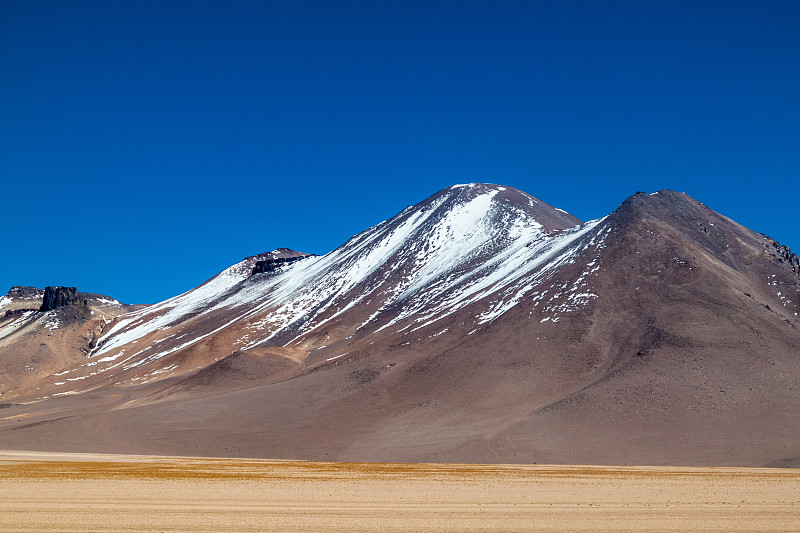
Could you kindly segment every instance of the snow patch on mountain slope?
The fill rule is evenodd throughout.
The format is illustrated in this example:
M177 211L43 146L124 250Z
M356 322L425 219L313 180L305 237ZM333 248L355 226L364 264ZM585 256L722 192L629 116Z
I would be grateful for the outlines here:
M105 305L109 305L118 306L123 305L119 301L115 299L111 299L100 297L96 298L95 297L95 302Z
M370 279L371 275L407 244L442 203L442 198L424 209L414 212L408 212L368 230L333 252L302 264L266 285L253 287L252 291L240 292L221 302L217 307L239 307L260 301L245 317L258 314L272 307L272 313L259 324L273 332L269 335L252 342L247 346L252 346L270 338L286 328L300 321L310 321L332 307L334 303L341 303L340 307L326 322L362 302L384 279ZM346 296L359 285L363 286L358 294Z
M166 328L178 322L189 314L205 309L213 302L247 277L241 266L242 262L232 266L199 287L165 301L122 316L109 331L105 333L98 343L98 347L91 355L98 356L141 338L157 330Z
M548 237L541 230L541 225L522 211L497 208L493 203L497 188L452 206L428 227L421 224L431 218L440 205L435 203L416 215L422 215L408 224L416 231L404 231L408 238L402 247L392 246L399 254L383 256L391 259L390 270L403 274L394 286L386 288L380 293L383 305L359 327L364 327L385 312L394 310L395 315L375 331L380 331L414 315L417 321L433 322L512 284L532 268L540 267L550 260L550 267L541 269L540 275L568 260L568 255L562 253L566 247L593 229L599 221L585 225L555 237ZM287 345L295 343L312 328L318 328L376 292L383 280L366 280L361 275L358 295L348 295L350 300L325 320L316 323L313 318L334 307L338 299L345 296L344 286L325 291L344 275L340 268L323 271L318 279L310 279L295 271L293 280L280 280L281 288L267 295L262 307L278 306L256 326L269 332L253 339L244 348L257 345L292 327L297 334ZM492 314L482 317L490 321L510 309L528 289L527 285L524 290L499 303ZM474 258L481 259L476 265L469 265ZM237 303L225 301L222 306ZM348 289L357 283L347 283ZM356 268L360 273L368 269Z
M456 203L442 212L438 210L450 197L444 196L402 220L395 219L374 228L363 237L326 256L330 267L306 277L302 271L294 272L293 280L282 280L278 288L268 295L261 307L278 306L259 326L271 329L271 335L251 341L250 347L275 336L288 327L299 326L298 335L289 345L304 334L303 325L319 327L361 302L380 288L385 279L370 279L369 275L380 267L388 266L390 271L404 274L393 286L386 287L381 294L384 309L409 299L423 288L438 294L452 286L444 279L488 247L497 245L497 234L507 231L511 235L517 233L529 239L539 237L541 225L532 219L520 216L517 220L502 220L500 225L492 216L496 214L493 199L500 189L495 189ZM313 319L329 310L338 302L343 303L333 314L323 321L315 323ZM357 286L359 290L356 295L346 294ZM224 301L221 306L242 303ZM432 288L438 283L439 290Z
M36 319L35 318L36 311L31 310L23 312L18 318L0 327L0 340L9 336L31 321Z
M413 317L414 321L402 329L423 327L493 294L490 308L477 317L483 323L494 320L518 304L542 277L570 260L577 253L580 239L594 229L600 221L590 222L555 235L548 235L526 209L538 207L533 197L522 198L529 206L512 206L496 197L504 188L468 184L456 186L356 236L332 253L295 262L276 275L250 278L242 263L232 266L199 288L122 317L103 337L92 356L107 355L99 360L132 369L187 347L235 323L252 320L236 348L246 349L266 342L279 335L289 333L293 336L285 345L297 344L311 329L318 328L356 306L374 300L381 305L361 326L377 321L381 330ZM161 351L151 346L121 361L112 352L147 335L211 313L225 313L225 324L192 334L190 325L182 335L172 336ZM150 350L140 361L135 356Z
M406 318L416 315L415 322L423 322L427 325L495 293L499 293L497 302L487 311L478 315L479 323L490 322L511 309L547 275L559 267L570 262L579 250L576 244L579 239L594 229L602 220L590 222L559 235L551 237L541 235L534 243L518 238L509 244L503 252L492 257L476 275L471 272L452 280L449 288L455 289L438 303L429 298L414 305L406 306L400 314L380 329L384 329Z
M45 321L44 327L51 331L59 328L60 324L56 311L52 310L47 312L42 315L41 319Z

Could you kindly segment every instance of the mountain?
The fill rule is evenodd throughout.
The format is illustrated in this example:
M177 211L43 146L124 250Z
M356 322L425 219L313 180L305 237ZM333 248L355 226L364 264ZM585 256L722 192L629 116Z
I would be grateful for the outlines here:
M0 428L0 447L338 460L737 465L796 465L800 460L797 382L800 377L800 261L787 247L739 225L684 194L671 191L635 194L607 217L586 223L517 189L486 184L453 185L356 236L323 257L282 249L244 259L195 289L160 303L103 317L102 332L89 342L84 325L63 334L84 349L34 372L35 379L8 381ZM11 322L0 322L0 361L19 359L35 345L6 343ZM11 334L41 339L46 313L33 312ZM25 375L18 365L8 375Z
M33 287L14 286L0 300L0 398L19 396L39 389L43 380L83 364L95 341L102 333L106 325L119 315L135 308L103 295L76 292L74 288L49 287L45 290Z

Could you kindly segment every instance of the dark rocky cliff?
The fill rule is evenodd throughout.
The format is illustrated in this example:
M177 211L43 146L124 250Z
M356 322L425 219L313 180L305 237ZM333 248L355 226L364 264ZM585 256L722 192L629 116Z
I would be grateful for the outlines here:
M73 305L78 303L76 287L54 287L46 287L43 298L43 302L40 308L40 312L45 312L67 305Z
M308 256L298 256L296 257L282 257L275 259L270 258L270 259L261 260L257 261L252 271L252 274L265 273L269 273L274 272L281 267L303 259Z

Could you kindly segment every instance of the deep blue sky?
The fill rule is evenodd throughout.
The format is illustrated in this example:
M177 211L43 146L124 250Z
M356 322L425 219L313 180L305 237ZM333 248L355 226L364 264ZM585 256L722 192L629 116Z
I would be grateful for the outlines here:
M133 304L154 302L188 290L244 256L283 247L324 254L359 232L453 183L484 181L515 186L586 220L606 215L632 193L669 188L684 191L738 222L800 249L798 176L800 172L800 3L795 1L467 2L331 2L7 1L0 1L0 211L3 225L0 294L12 285L77 285L80 291L104 293Z

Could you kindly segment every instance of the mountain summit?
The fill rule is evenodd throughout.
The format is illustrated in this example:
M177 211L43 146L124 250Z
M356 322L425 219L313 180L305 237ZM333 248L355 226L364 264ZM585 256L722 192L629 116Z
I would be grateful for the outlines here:
M340 460L788 465L799 459L796 385L800 372L800 279L795 255L784 246L741 226L682 193L666 190L651 194L637 193L606 217L586 223L519 190L487 183L450 186L354 237L323 257L282 249L244 259L193 290L160 303L107 318L80 357L65 357L60 368L6 392L12 416L29 420L0 427L0 444L63 448L66 433L71 450L116 451ZM35 338L43 331L31 324L12 328L16 339ZM0 356L23 345L2 344L12 322L0 322Z
M479 324L501 314L519 298L517 287L523 279L545 273L569 258L577 241L595 225L580 225L580 220L516 189L488 184L470 184L451 187L354 237L328 255L308 258L267 275L253 274L250 265L236 264L193 291L142 310L115 323L92 354L93 371L126 370L150 365L159 370L164 367L163 358L178 359L176 355L216 334L238 333L231 350L245 350L261 346L315 347L383 332L384 336L438 322L483 299L495 296L494 307L480 314ZM134 358L118 356L133 341L145 343ZM208 350L203 348L198 355L207 365ZM183 354L180 358L184 365L196 363ZM174 374L183 371L178 361ZM334 326L337 332L321 331Z

